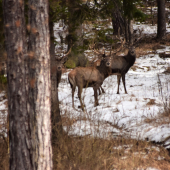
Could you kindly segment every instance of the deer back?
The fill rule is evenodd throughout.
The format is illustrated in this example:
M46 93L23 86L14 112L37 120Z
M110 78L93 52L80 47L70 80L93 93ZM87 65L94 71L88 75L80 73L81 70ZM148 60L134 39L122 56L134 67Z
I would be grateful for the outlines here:
M73 82L77 85L85 87L87 86L90 87L94 85L96 83L100 85L102 84L105 78L109 76L110 70L110 68L106 66L106 61L107 61L104 57L101 61L101 62L100 66L92 67L77 67L69 73L69 79L71 79L75 81Z

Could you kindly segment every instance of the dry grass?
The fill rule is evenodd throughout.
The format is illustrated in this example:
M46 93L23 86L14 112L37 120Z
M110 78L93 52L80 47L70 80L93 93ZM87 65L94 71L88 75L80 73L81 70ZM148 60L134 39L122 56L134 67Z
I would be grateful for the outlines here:
M166 71L163 73L165 73L169 74L170 72L170 67L167 67Z
M161 106L164 108L160 110L159 114L155 117L148 117L145 119L145 123L151 124L155 127L157 127L163 125L169 125L170 119L170 102L169 95L164 95L163 90L163 84L160 79L159 74L158 76L158 80L159 94L160 92L162 102ZM155 99L149 99L149 102L146 104L149 106L153 105L157 105L157 102L156 104ZM164 83L164 87L165 89L169 89L169 82L170 80L165 80L168 81ZM169 66L166 71L164 73L168 73Z
M0 125L0 170L8 170L9 168L9 155L8 150L9 152L8 145L9 142L8 141L6 129L8 129L8 125L7 120L6 113L5 110L3 115L1 111L1 113L0 120L2 121Z
M129 138L123 138L122 136L118 136L115 138L108 138L104 139L100 138L97 138L90 136L77 137L68 135L69 131L69 127L76 121L65 116L62 120L64 126L68 126L67 131L59 136L57 140L53 144L53 154L54 170L112 170L117 169L115 170L123 169L130 170L139 168L141 169L145 169L149 167L153 167L162 170L170 169L170 158L167 150L162 147L154 145L153 143L145 141L136 140ZM0 136L0 170L9 170L9 158L7 142L7 138Z
M143 122L150 124L152 124L152 126L156 127L164 125L169 125L170 119L170 103L164 103L164 109L160 110L159 114L155 117L146 117L145 121ZM153 105L155 105L156 104L154 99L150 99L150 100L147 104L148 106Z
M94 137L90 135L82 136L76 136L68 135L71 129L71 126L77 121L81 121L69 117L70 113L65 113L62 119L62 123L65 127L66 131L57 138L59 139L53 142L53 157L54 169L61 170L124 170L124 169L128 170L141 169L141 170L146 169L150 167L162 170L170 169L170 157L168 151L164 148L160 146L147 141L136 140L131 138L132 137L118 136L112 137L115 135L113 134L108 135L108 137L102 138ZM156 119L148 119L148 123L155 123ZM113 125L117 129L121 130L121 128ZM92 120L85 120L87 121L91 121L93 124ZM103 123L99 122L101 124ZM100 131L99 134L100 137Z
M132 140L134 139L118 137L114 139L107 139L95 138L90 136L78 137L73 137L66 135L64 135L59 138L58 142L54 143L53 147L54 161L54 169L63 170L110 170L117 169L115 170L123 169L130 170L139 168L144 169L149 168L147 167L152 167L163 170L164 169L170 169L170 158L167 151L162 147L155 146L151 143L146 141Z
M156 103L155 104L155 99L149 99L150 101L146 104L149 105L155 105Z
M9 168L9 160L8 147L6 142L6 138L5 140L4 138L0 136L0 170L8 170Z

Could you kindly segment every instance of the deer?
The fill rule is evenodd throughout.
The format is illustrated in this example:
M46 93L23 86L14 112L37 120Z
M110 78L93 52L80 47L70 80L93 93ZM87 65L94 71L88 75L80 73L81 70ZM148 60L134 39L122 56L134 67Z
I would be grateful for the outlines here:
M110 67L106 66L107 60L107 56L104 54L103 54L100 65L95 67L94 66L90 67L77 67L71 71L68 75L68 80L70 84L72 91L72 106L74 109L74 93L77 85L78 89L78 96L80 103L81 106L80 106L83 111L84 111L84 107L81 96L83 87L84 88L91 87L93 87L94 93L95 104L94 105L95 107L99 105L98 100L98 96L97 92L98 88L102 85L104 80L109 76L111 71Z
M122 78L123 83L124 87L125 94L127 94L126 86L125 81L125 76L128 71L133 64L135 63L136 57L135 47L133 45L129 47L128 54L124 56L112 56L111 54L110 59L109 61L108 61L106 65L111 68L112 72L111 70L111 75L117 75L117 82L118 86L117 90L117 94L119 94L120 79Z
M113 52L111 51L112 49L110 51L110 56L109 54L110 58L108 63L107 61L107 66L109 67L110 66L111 58L112 55L115 54L120 51L123 47L125 43L125 38L123 41L120 37L120 33L119 32L119 37L117 37L118 41L119 39L121 43L121 45L117 50ZM93 50L98 56L99 59L101 56L102 54L103 56L102 52L98 51L100 50L93 49ZM96 60L98 61L93 62L93 66L97 66L100 65L101 59ZM101 85L98 89L99 93L100 96L102 93L105 93L104 89L103 89ZM94 48L95 44L94 44L90 46L90 49ZM111 72L110 75L112 74ZM108 60L108 57L107 58Z
M58 87L58 86L61 80L62 70L63 65L65 64L68 59L68 56L71 52L71 47L68 52L66 54L65 53L63 57L59 57L55 56L55 58L57 62L55 66L53 67L52 68L52 73L55 72L56 69L57 83L57 89Z
M101 60L101 59L96 60L98 61L92 62L92 66L97 67L95 66L100 66ZM101 95L101 94L106 92L104 90L101 85L98 89L99 95Z
M117 34L119 35L115 37L119 40L120 40L121 44L121 45L118 49L114 51L110 50L110 54L107 58L107 62L106 63L107 67L110 67L111 71L110 75L117 75L117 82L118 86L117 90L117 94L119 94L119 90L120 82L121 78L122 78L125 94L127 94L125 79L125 75L134 64L136 60L136 52L135 47L139 41L142 37L142 30L140 31L139 29L140 35L141 36L137 39L136 39L135 43L129 44L128 49L128 54L123 56L118 56L115 54L123 49L126 42L125 41L125 37L124 40L120 38L120 32ZM99 55L101 54L99 53L98 53ZM111 59L108 60L108 59L109 58Z
M135 47L139 41L142 37L142 30L138 32L140 32L140 37L137 39L131 45L130 43L128 47L128 51L127 55L121 56L114 55L118 52L123 49L125 42L125 38L124 41L120 38L120 34L119 33L117 38L121 41L121 46L115 51L114 52L110 51L110 59L107 63L106 65L111 68L111 75L117 75L117 82L118 86L117 90L117 94L119 94L119 90L120 82L121 78L122 78L125 94L127 94L125 79L125 75L134 64L136 60L136 52Z

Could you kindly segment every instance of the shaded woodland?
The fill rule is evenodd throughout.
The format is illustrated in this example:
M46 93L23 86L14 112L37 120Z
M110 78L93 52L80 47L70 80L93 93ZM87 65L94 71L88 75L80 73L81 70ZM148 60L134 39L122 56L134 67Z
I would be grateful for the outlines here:
M127 52L128 47L136 47L140 48L149 44L154 44L155 51L161 44L170 45L170 35L166 30L170 22L170 2L167 0L147 0L143 1L137 0L109 0L105 1L89 0L60 0L38 1L30 0L0 0L0 84L1 92L6 92L2 100L6 99L6 109L4 112L3 122L0 126L0 163L0 169L59 169L63 170L68 169L76 170L85 169L129 169L154 167L160 169L165 169L170 166L169 150L159 145L156 145L149 141L143 141L119 136L116 138L103 139L91 136L70 136L63 127L71 127L75 120L70 119L61 115L60 101L58 95L58 86L61 81L61 74L77 67L89 67L94 66L96 60L103 60L103 54L108 56L113 52L116 57L122 52ZM139 23L153 25L157 25L157 33L153 36L144 35L141 30L134 30L133 23ZM131 160L133 153L141 153L141 151L148 155L146 160L142 157L135 157ZM125 75L136 60L134 60L125 73L118 76L118 88L120 83L120 77L123 75L122 79L124 83ZM97 57L97 58L90 59L87 55L87 50L91 50ZM136 51L135 59L146 52ZM55 30L57 24L62 25L62 30ZM98 85L95 91L96 106L98 105L98 101L96 97ZM95 54L96 53L105 49L106 53ZM169 109L168 105L165 113L169 115ZM129 157L126 161L123 161L123 156ZM160 163L160 159L155 159L155 155L162 158ZM130 151L126 156L126 152L127 147ZM117 72L113 66L112 73ZM121 70L125 69L126 61ZM110 75L106 75L102 80L102 84L105 78ZM124 85L125 91L127 93L125 83ZM159 147L159 151L153 147ZM122 149L115 148L122 146ZM163 54L163 57L168 57ZM80 99L82 108L83 105Z

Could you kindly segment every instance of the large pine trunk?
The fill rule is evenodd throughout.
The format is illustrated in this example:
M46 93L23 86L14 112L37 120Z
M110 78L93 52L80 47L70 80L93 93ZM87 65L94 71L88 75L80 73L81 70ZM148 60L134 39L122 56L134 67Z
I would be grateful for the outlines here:
M158 20L157 33L157 38L160 39L164 38L166 34L166 23L165 8L165 0L157 0L158 12L158 18L157 16Z
M24 8L24 4L19 1L11 2L11 0L4 0L3 3L4 16L5 34L7 57L7 64L8 96L8 102L9 124L10 158L10 170L23 169L32 170L32 160L30 150L31 149L30 142L30 133L28 116L27 103L27 83L25 78L26 76L25 68L24 59L26 52L26 38L25 25Z
M32 144L33 150L32 154L33 158L33 169L42 170L48 170L52 169L52 158L51 135L51 95L50 66L50 53L49 49L50 45L49 32L49 21L48 0L28 0L30 6L29 13L29 21L30 31L28 48L29 64L28 62L29 82L30 83L29 90L29 106L30 122L31 136L34 142Z
M49 37L48 14L48 1L44 0L29 0L29 24L27 28L29 32L28 47L28 52L27 49L26 28L25 24L24 7L23 1L17 0L4 0L3 5L4 13L5 31L7 58L8 92L9 125L10 149L10 169L43 170L52 170L52 159L51 136L51 114L50 95L51 91L50 70Z

